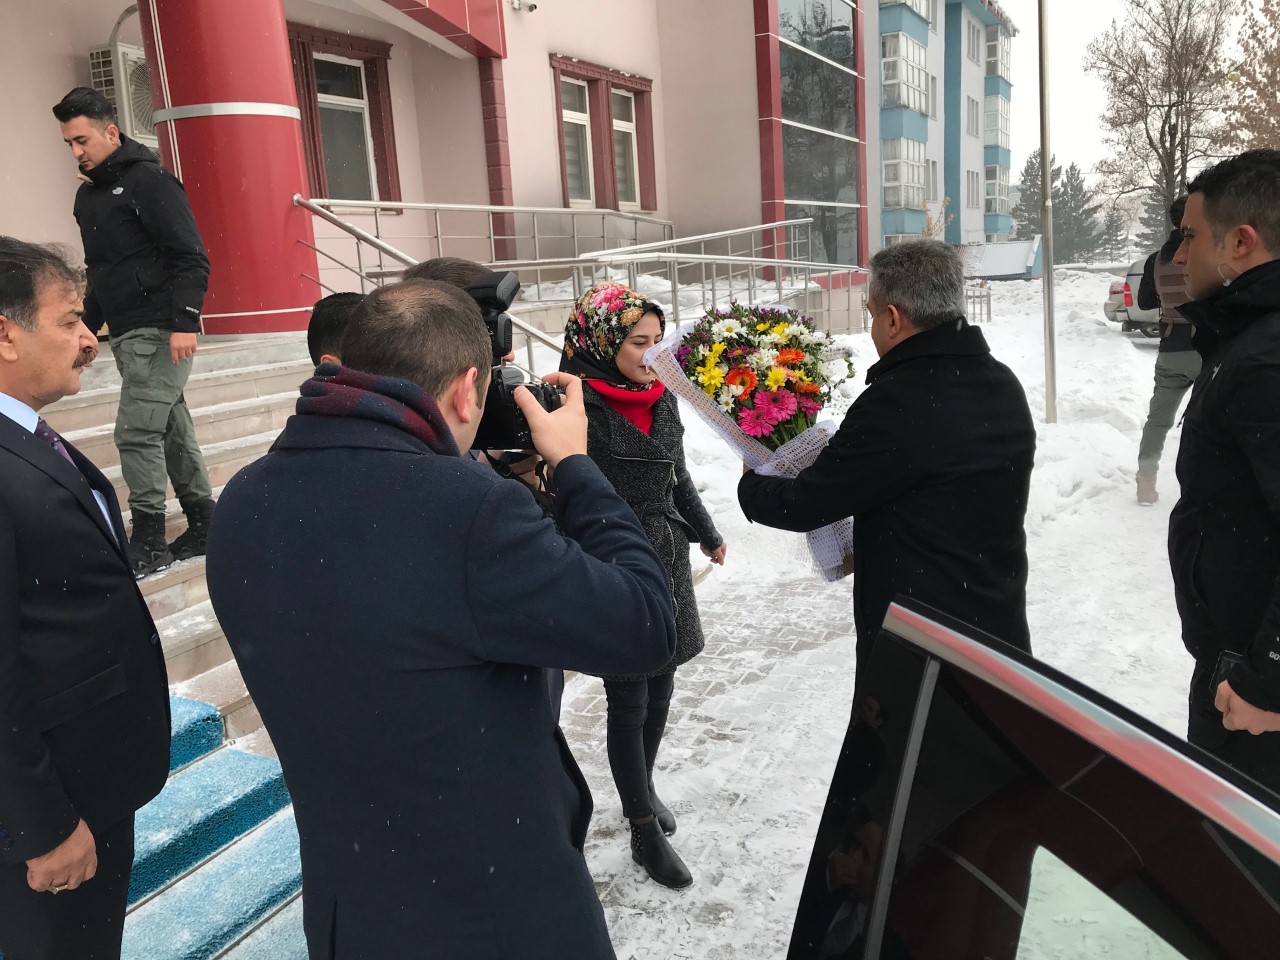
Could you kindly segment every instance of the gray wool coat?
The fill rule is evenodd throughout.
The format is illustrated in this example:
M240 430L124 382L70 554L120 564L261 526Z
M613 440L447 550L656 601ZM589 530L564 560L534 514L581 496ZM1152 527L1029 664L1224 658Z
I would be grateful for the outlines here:
M584 399L588 416L588 454L619 494L636 513L670 577L677 634L676 654L663 668L648 675L604 677L613 681L636 680L670 673L702 651L705 644L693 587L688 545L693 542L712 550L724 543L686 470L682 429L676 396L666 391L653 406L653 422L649 436L611 408L601 395L584 382Z

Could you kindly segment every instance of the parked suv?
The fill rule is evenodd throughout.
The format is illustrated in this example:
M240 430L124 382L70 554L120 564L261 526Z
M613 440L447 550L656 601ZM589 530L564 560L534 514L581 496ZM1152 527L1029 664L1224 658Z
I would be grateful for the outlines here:
M1124 280L1116 280L1111 283L1108 297L1103 306L1105 316L1110 321L1120 323L1122 331L1140 331L1144 336L1157 338L1161 335L1160 312L1158 308L1147 310L1141 309L1137 303L1137 293L1141 283L1145 262L1146 257L1131 264Z

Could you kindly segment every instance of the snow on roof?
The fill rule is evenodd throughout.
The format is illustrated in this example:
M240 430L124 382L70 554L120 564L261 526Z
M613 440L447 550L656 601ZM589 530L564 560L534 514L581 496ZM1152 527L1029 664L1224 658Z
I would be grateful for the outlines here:
M1039 249L1041 237L1037 235L1033 239L1003 242L966 245L960 249L966 277L986 279L1029 277Z

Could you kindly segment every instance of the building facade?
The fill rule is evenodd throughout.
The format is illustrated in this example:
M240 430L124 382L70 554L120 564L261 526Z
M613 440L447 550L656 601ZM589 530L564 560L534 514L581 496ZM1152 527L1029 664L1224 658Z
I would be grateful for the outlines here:
M112 85L126 133L152 146L186 186L214 266L204 322L209 333L240 334L301 328L324 287L342 288L343 233L292 203L292 196L370 203L459 204L616 211L671 221L677 236L770 223L798 215L815 218L810 251L774 250L823 262L864 265L880 238L876 159L879 113L867 110L867 64L876 64L879 7L871 0L557 0L143 0L131 16L124 0L0 0L0 59L12 82L6 117L14 148L0 158L0 233L80 247L71 209L77 175L49 109L72 85ZM425 213L352 207L340 213L353 224L388 235L415 258L434 255ZM461 253L486 261L548 256L515 237L487 237Z
M991 0L880 0L881 242L887 245L926 234L959 245L1007 239L1011 229L1009 200L1011 75L1009 65L1012 38L1018 33L1009 18Z

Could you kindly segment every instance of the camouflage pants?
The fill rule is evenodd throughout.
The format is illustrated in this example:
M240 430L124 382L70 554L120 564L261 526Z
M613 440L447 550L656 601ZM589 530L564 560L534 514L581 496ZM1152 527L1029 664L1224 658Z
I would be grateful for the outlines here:
M132 330L111 338L112 351L122 384L114 437L120 456L122 475L129 489L128 507L136 513L165 514L166 486L170 480L184 511L198 501L212 497L211 485L183 393L192 365L191 357L175 365L170 356L169 331L151 327Z

